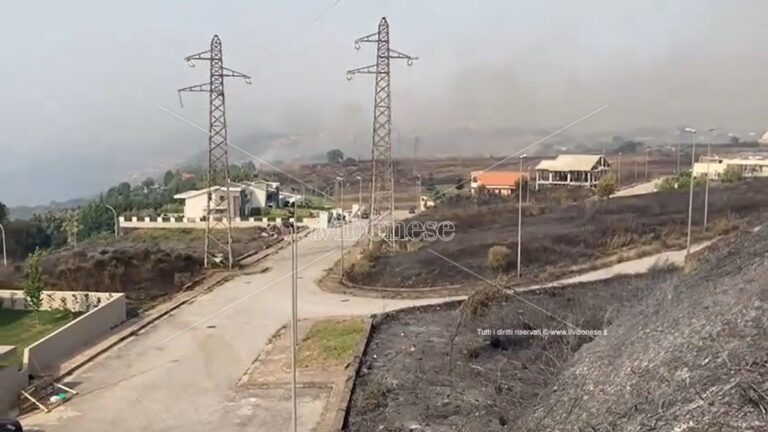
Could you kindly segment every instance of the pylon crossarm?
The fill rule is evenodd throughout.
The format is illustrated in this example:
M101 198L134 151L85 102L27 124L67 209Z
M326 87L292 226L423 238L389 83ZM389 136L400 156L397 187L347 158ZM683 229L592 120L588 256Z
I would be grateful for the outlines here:
M251 78L250 76L240 72L225 67L221 68L226 72L221 75L224 77L228 77L241 78L246 80L250 80Z
M199 84L186 87L182 88L178 90L179 93L186 92L209 92L210 90L210 83L201 83L203 84Z
M376 67L378 66L374 64L375 65L371 65L358 68L349 70L347 71L347 75L348 77L356 74L376 74L377 72Z
M374 33L369 34L359 38L355 40L355 48L359 50L361 42L362 43L379 43L378 32L374 32Z
M407 54L401 52L390 48L389 51L389 58L392 59L403 59L408 60L412 62L413 61L418 60L418 57L411 56Z
M210 53L210 49L197 53L193 54L184 58L185 62L190 62L194 60L198 60L209 61L211 60Z

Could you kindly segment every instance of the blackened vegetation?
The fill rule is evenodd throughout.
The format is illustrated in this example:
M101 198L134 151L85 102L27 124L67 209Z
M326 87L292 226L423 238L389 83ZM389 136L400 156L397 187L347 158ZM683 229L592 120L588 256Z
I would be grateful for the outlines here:
M517 421L527 407L532 407L540 393L554 383L572 354L594 338L582 335L542 336L514 334L514 330L601 330L607 328L626 307L636 304L657 285L673 278L675 274L668 270L660 270L650 275L639 277L622 277L601 284L592 283L525 294L519 297L494 288L481 289L462 304L426 307L385 315L376 323L355 389L347 431L404 431L417 425L431 431L502 431ZM511 330L513 334L500 334L497 330ZM480 334L479 330L488 330L491 334Z
M644 195L570 204L554 196L556 189L548 192L550 204L533 202L524 209L522 237L523 276L526 280L541 282L561 278L563 269L578 265L589 265L601 258L623 254L632 259L640 246L648 254L685 246L687 224L688 190L675 190ZM516 200L504 200L499 203L481 205L468 200L457 200L418 216L417 221L452 221L457 229L452 241L431 241L409 247L407 251L391 254L383 254L367 266L365 271L351 276L354 283L390 287L425 287L474 283L477 279L465 269L489 278L497 277L499 273L488 266L488 250L497 244L517 251L517 213ZM710 191L708 231L703 231L703 189L695 190L693 221L694 241L709 239L753 226L765 221L768 210L768 201L765 197L768 180L753 180L724 186L713 184ZM516 258L509 265L510 270L516 268ZM445 257L461 266L452 264L434 253Z
M557 316L551 317L518 298L507 298L489 309L486 313L464 318L456 339L453 369L448 364L449 341L461 315L461 304L410 310L386 315L376 325L353 396L347 431L394 431L417 430L444 431L600 432L617 431L768 431L768 228L754 233L742 233L717 244L714 251L696 256L687 275L658 269L647 275L620 278L524 295L525 300ZM561 320L585 330L607 328L607 334L593 339L587 336L479 336L476 328L559 329L569 328Z

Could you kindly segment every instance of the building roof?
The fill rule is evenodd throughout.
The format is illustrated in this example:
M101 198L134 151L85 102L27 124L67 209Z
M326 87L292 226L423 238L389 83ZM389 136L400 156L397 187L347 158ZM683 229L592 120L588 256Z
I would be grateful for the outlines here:
M192 190L181 193L174 195L174 199L186 199L194 197L208 192L208 188L198 190ZM230 193L240 193L242 187L238 185L230 185L229 188ZM225 188L221 186L212 186L211 190L215 192Z
M536 170L559 171L591 171L603 157L602 155L583 155L569 154L567 155L559 155L555 160L543 160L536 166ZM608 165L607 160L604 164Z
M478 183L488 186L514 186L521 177L527 177L527 174L516 171L474 171L470 174L474 182L475 177Z

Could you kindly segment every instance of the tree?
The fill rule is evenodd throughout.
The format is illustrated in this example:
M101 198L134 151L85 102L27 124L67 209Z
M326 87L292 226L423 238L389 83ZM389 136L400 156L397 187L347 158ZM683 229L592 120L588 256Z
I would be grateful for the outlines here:
M42 275L41 260L43 253L37 248L29 257L26 262L26 266L24 278L24 295L28 304L35 312L36 325L39 325L39 311L42 305L43 284Z
M334 149L327 152L326 156L328 163L333 164L337 164L341 163L344 159L344 153L339 149Z
M743 180L743 170L738 166L732 165L728 165L723 171L721 175L721 181L725 183L730 183L737 182Z
M465 180L461 178L457 178L455 186L455 189L460 191L464 189L465 181Z
M82 238L88 238L106 232L113 232L114 228L114 216L110 210L106 207L106 203L101 198L90 202L79 211L79 222L82 227Z
M51 247L52 243L52 237L43 224L37 221L31 220L16 220L8 222L4 225L6 233L7 249L8 257L13 260L18 261L22 261L26 260L27 256L38 248L43 249Z
M3 223L7 221L8 217L8 211L6 205L1 202L0 203L0 223Z
M163 184L165 187L169 187L173 182L175 178L174 174L171 170L167 170L169 171L166 171L163 177Z
M729 141L730 144L733 145L739 145L740 143L740 138L737 136L730 136Z
M147 177L141 184L146 192L148 192L155 184L155 180L151 177Z
M616 177L612 174L606 174L599 179L597 185L597 194L599 198L603 199L607 199L616 192L617 186Z
M82 227L79 221L78 212L73 210L64 213L62 217L62 223L61 225L64 231L67 235L67 243L73 246L77 246L77 233Z

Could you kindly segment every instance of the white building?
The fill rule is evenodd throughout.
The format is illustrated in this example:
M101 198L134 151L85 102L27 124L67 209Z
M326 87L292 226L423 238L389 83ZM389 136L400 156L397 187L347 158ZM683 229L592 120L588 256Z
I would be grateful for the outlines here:
M738 169L744 177L768 177L768 160L762 159L742 158L726 159L714 157L708 159L704 156L700 161L695 163L693 171L694 176L709 175L711 179L719 180L728 167L734 167Z
M230 203L230 217L249 217L253 209L268 207L282 207L288 205L293 205L294 201L302 202L304 196L280 191L280 183L263 181L231 183L229 187ZM207 214L207 200L209 189L189 191L175 195L174 198L184 200L184 218L189 221L199 220ZM215 214L224 215L226 207L226 188L219 186L210 188L210 205Z
M605 157L601 155L559 155L555 160L542 160L536 167L536 189L543 185L559 185L570 186L595 187L600 178L606 173L610 171L610 165Z
M180 199L184 200L184 216L186 220L194 221L206 216L210 198L210 207L215 214L225 216L227 204L227 188L220 186L215 186L210 189L210 195L208 188L199 190L193 190L174 195L174 199ZM229 199L230 217L240 217L243 203L243 198L240 194L244 192L244 189L238 185L229 185Z

